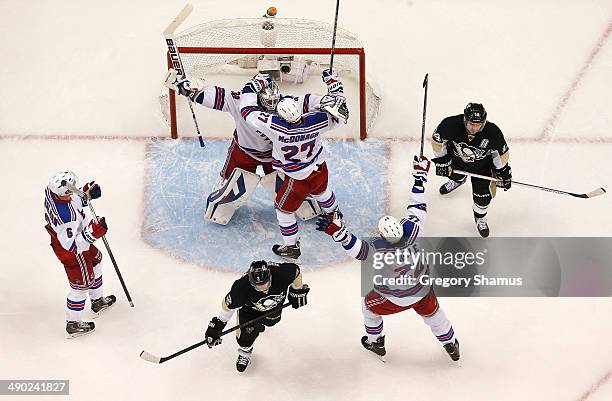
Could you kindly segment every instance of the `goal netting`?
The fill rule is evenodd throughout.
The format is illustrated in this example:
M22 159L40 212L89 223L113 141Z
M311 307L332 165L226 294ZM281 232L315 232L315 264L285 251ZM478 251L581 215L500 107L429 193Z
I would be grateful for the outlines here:
M326 93L326 88L321 78L321 71L329 67L333 25L317 21L283 18L246 18L211 21L195 26L176 35L176 41L188 77L203 80L208 84L222 86L238 91L245 82L259 71L270 73L280 85L282 94L300 95L307 92ZM345 137L358 137L365 139L377 116L381 98L376 94L373 84L365 76L365 54L362 42L353 34L338 26L333 66L344 84L346 97L351 113L348 125L342 129ZM183 123L179 116L181 108L180 103L186 103L185 99L175 99L174 91L168 91L159 96L163 115L170 127L173 139L178 137L177 120Z

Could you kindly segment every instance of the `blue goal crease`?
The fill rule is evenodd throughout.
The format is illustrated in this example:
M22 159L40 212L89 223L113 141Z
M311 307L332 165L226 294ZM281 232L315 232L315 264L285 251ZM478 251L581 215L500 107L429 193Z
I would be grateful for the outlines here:
M271 250L272 245L282 241L273 205L275 200L259 186L249 201L236 212L226 227L204 219L206 199L219 179L219 173L223 166L230 140L210 140L204 150L193 141L154 141L150 143L147 155L148 170L143 238L151 245L183 260L232 272L245 272L251 261L259 259L278 260ZM335 194L348 229L359 236L368 236L375 231L377 219L385 209L384 187L386 178L386 152L387 144L383 142L361 143L357 141L326 141L325 145L328 150L329 185ZM301 241L301 265L313 268L327 267L349 259L341 246L333 242L329 236L315 230L315 219L305 222L298 219Z

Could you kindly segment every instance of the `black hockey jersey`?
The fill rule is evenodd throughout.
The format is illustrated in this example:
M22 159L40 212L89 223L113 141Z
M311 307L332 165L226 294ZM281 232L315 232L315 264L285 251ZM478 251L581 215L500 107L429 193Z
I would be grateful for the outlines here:
M256 291L250 283L246 274L234 282L230 291L225 298L225 302L229 309L246 308L259 312L264 312L282 305L286 299L288 286L297 278L300 273L299 266L293 263L281 263L277 265L270 264L271 278L271 284L267 293Z
M463 120L463 114L445 118L437 127L432 137L432 146L436 157L452 154L452 168L474 173L489 174L492 169L500 169L507 164L509 156L509 149L503 134L496 124L487 121L483 129L474 136L469 135Z

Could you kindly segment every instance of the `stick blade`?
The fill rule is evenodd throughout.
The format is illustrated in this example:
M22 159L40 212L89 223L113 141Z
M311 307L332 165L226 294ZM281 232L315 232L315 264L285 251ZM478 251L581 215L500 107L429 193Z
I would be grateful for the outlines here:
M161 360L161 358L154 355L148 352L143 350L140 354L140 357L146 361L153 363L159 364Z
M587 197L590 198L602 195L606 193L606 190L603 188L599 188L592 191L587 194Z
M172 36L178 27L180 25L183 23L193 10L193 6L190 4L186 4L185 6L163 32L164 36L169 37L167 36Z

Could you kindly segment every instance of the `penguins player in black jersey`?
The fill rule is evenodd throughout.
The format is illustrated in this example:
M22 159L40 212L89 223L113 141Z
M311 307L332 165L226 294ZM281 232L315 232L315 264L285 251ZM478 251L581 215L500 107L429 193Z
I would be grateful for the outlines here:
M496 192L496 186L502 187L506 190L510 189L511 185L512 172L509 164L509 149L502 132L496 124L487 120L487 113L483 105L478 103L469 103L465 108L463 114L448 117L442 120L433 134L432 143L433 150L436 157L432 160L436 165L436 175L449 177L449 181L440 187L440 194L445 195L453 191L466 182L467 177L453 172L454 169L482 175L495 176L503 181L497 183L471 176L473 203L473 214L479 234L483 237L489 237L489 229L486 216L488 207Z
M308 285L302 283L302 277L299 266L293 263L279 263L260 261L253 261L247 273L233 283L230 291L225 297L222 303L222 312L217 316L212 318L205 333L206 341L209 348L221 344L220 334L236 310L238 312L238 324L242 324L258 317L275 308L281 308L287 296L293 308L298 308L307 304ZM255 340L267 327L275 326L281 319L282 308L278 311L252 324L238 330L236 338L239 346L236 367L239 372L244 372L250 362Z

